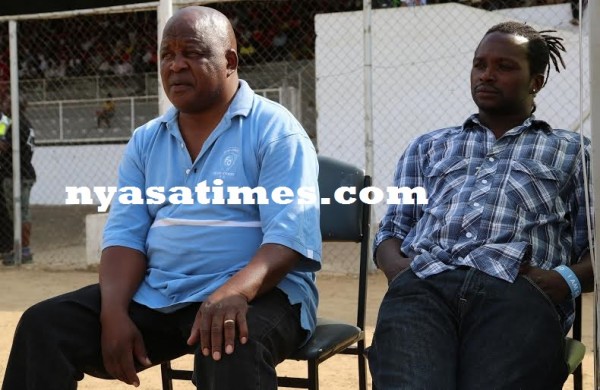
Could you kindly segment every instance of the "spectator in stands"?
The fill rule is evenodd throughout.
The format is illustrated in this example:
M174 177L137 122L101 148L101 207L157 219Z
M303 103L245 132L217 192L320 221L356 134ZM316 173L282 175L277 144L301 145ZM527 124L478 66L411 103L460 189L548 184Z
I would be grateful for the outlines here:
M10 69L9 64L8 57L0 48L0 96L5 96L8 92L8 88L10 81Z
M154 44L147 44L145 52L142 58L143 67L142 72L155 72L157 68L157 49Z
M553 129L549 124L534 117L536 95L546 83L552 61L558 72L564 49L559 37L537 31L524 23L508 22L491 27L476 48L471 68L471 93L480 111L467 119L462 126L450 127L425 134L410 143L397 165L394 185L403 188L425 187L428 197L428 205L403 204L390 206L381 223L375 242L375 262L387 277L389 288L381 304L369 360L374 385L378 390L399 389L561 389L568 374L565 359L565 338L574 318L574 300L581 292L593 290L593 271L589 254L586 213L594 209L585 201L584 160L589 163L590 143L581 146L578 133Z
M44 76L47 71L49 67L47 62L43 53L39 53L38 56L37 67L38 65L38 71L37 73L38 77L44 77Z
M125 76L131 76L134 72L134 68L129 59L125 59L121 58L115 62L113 70L114 74L121 77L116 78L122 88L126 88L130 78Z
M83 75L83 65L81 59L75 56L74 54L68 61L67 66L67 75L70 77L78 77Z
M42 302L25 311L17 327L2 390L74 389L85 372L139 386L138 370L194 351L196 387L205 390L275 390L277 386L275 367L306 341L315 327L317 295L313 272L320 268L321 241L318 203L301 204L296 198L259 205L247 202L237 205L219 203L219 189L199 190L198 201L183 205L169 193L163 202L140 204L113 202L105 230L98 284ZM159 188L195 191L204 183L223 188L239 187L264 189L268 195L285 187L295 193L302 188L317 189L317 157L312 143L297 120L281 106L255 94L246 82L238 78L235 32L224 15L207 7L188 7L177 11L165 26L160 51L161 77L166 94L175 108L134 131L119 169L119 191L136 187L146 195Z
M30 247L31 227L31 216L29 202L31 190L36 180L36 173L32 163L33 150L35 144L34 132L26 115L27 101L22 97L19 103L20 112L18 137L20 141L20 147L21 213L22 228L21 233L21 243L22 247L21 260L24 264L33 262L33 254ZM12 141L15 132L11 122L10 126L4 127L5 133L0 136L0 173L3 183L4 202L12 225L14 219L13 196L13 172ZM3 265L9 265L15 264L13 251L3 254ZM1 109L11 117L11 109L10 98L5 98Z
M374 8L385 8L400 7L402 4L402 0L376 0L374 4Z
M281 60L285 58L285 55L288 49L286 45L288 41L288 36L286 31L282 30L275 34L273 38L271 48L272 46L272 58L275 60Z
M254 64L256 60L256 54L257 52L255 46L252 42L251 38L241 37L239 45L239 58L240 64L249 65Z
M109 58L105 57L103 58L102 58L101 62L97 69L99 75L106 76L114 74L113 63Z
M97 128L105 127L110 129L111 125L111 122L115 115L116 106L111 93L108 93L106 99L102 105L101 109L96 112L97 120Z
M60 59L55 55L48 59L48 67L44 75L46 79L47 78L60 78L65 77L66 73L66 60Z

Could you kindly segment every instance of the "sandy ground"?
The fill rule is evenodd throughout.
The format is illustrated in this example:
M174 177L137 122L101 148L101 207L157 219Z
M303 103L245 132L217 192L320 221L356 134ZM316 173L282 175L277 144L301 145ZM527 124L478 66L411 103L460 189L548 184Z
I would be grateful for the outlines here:
M97 281L97 274L93 272L75 271L51 272L38 265L26 265L18 269L11 267L0 267L0 284L2 293L0 295L0 375L3 376L15 326L23 310L32 304L45 298L83 286ZM318 283L322 301L319 314L351 321L354 315L353 309L356 286L356 278L345 276L320 275ZM326 390L357 389L356 358L351 356L336 356L321 364L321 388ZM593 296L589 294L584 297L584 343L589 347L584 364L584 389L593 389L592 318L592 310ZM367 315L367 332L369 345L376 317L376 310L385 291L385 279L379 274L369 276ZM80 384L79 389L106 389L117 390L131 388L117 381L108 381L87 377ZM141 389L160 389L160 372L157 366L140 374ZM304 375L306 366L297 362L283 362L278 368L279 375ZM191 361L188 356L176 361L176 366L191 367ZM194 389L190 383L177 381L175 389ZM565 384L565 389L572 389L571 379Z

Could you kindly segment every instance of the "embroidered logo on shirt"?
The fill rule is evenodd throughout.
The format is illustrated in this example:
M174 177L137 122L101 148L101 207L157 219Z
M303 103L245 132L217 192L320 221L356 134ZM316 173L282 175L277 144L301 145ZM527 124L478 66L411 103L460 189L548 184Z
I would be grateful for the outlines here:
M215 176L223 178L226 177L230 177L235 175L237 168L237 161L239 156L240 150L238 147L230 147L225 150L222 157L220 167L220 171L214 171Z

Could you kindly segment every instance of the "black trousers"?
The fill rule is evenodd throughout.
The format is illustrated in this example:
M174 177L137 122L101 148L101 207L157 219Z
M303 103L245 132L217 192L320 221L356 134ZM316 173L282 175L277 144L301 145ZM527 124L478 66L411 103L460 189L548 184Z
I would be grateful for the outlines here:
M290 305L286 295L280 289L275 289L250 303L248 315L249 341L243 345L236 341L235 351L232 355L223 354L221 360L215 361L199 352L198 345L191 347L186 344L199 304L192 304L172 313L165 314L133 302L130 306L130 316L142 334L150 360L156 364L190 353L195 353L194 373L198 389L217 390L249 389L260 390L277 388L275 366L282 361L302 343L306 334L300 326L300 305ZM100 342L100 290L98 285L92 285L39 303L26 310L18 323L1 390L71 390L77 388L77 382L83 378L84 373L101 378L110 378L103 367Z
M13 222L8 213L7 206L5 202L4 190L2 185L0 185L0 205L0 253L9 252L13 250ZM0 165L2 162L0 160ZM0 177L0 182L2 179Z

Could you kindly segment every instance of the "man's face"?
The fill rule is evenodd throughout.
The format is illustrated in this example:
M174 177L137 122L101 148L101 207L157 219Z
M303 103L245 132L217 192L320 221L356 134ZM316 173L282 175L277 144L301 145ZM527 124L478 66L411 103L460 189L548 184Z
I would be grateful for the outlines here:
M198 113L209 109L220 102L227 77L228 66L224 42L210 32L202 20L195 19L189 15L183 15L165 28L160 49L160 70L163 87L168 98L176 108L185 113Z
M6 115L10 116L11 112L11 101L10 97L5 97L7 98L2 99L0 103L0 113L4 113Z
M533 98L532 90L540 88L539 78L531 78L527 56L527 49L528 39L517 35L495 32L485 36L475 51L471 73L471 91L473 100L479 108L480 113L495 114L514 114L531 111Z

